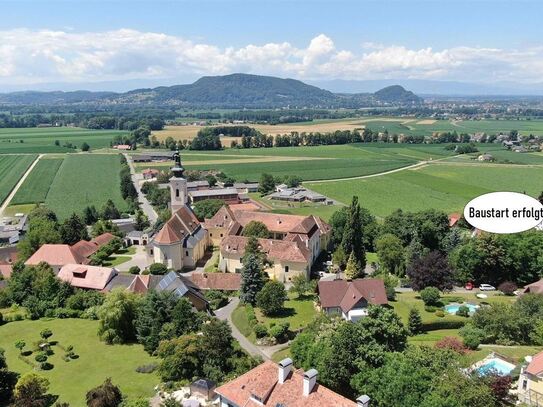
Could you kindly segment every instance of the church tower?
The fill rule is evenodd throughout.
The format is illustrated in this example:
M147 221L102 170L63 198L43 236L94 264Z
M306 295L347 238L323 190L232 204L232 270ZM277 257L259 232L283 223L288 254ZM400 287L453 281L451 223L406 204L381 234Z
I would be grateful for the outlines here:
M171 198L171 202L170 207L172 214L187 204L188 200L187 187L187 181L183 177L184 169L181 164L181 159L179 151L176 151L173 156L175 162L175 166L171 169L174 175L170 179Z

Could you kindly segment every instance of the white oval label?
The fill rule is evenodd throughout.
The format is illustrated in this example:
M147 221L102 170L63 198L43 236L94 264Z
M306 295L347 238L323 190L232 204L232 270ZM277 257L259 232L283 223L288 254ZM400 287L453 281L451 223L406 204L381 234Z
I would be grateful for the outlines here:
M513 192L495 192L482 195L470 201L464 208L464 217L471 225L481 230L488 232L501 234L516 233L532 229L543 222L543 205L536 199L524 194Z

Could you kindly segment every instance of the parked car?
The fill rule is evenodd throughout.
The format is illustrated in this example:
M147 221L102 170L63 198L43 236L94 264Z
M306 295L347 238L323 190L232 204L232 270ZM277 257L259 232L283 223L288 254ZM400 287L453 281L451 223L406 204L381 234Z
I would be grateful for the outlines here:
M479 290L484 291L495 291L496 289L495 287L489 284L482 284L479 286Z
M474 286L473 283L469 282L467 284L466 282L465 289L468 290L473 290Z

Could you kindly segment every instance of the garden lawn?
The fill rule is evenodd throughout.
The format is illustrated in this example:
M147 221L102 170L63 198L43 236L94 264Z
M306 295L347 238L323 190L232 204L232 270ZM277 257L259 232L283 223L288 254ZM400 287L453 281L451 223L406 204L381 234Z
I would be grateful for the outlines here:
M278 351L273 354L271 358L273 361L277 363L281 361L286 358L290 358L292 357L291 354L290 347L285 347L287 348Z
M341 202L350 202L353 195L357 195L362 206L370 210L373 214L383 217L400 208L406 211L418 211L428 209L442 210L448 213L460 211L472 199L481 194L498 191L510 191L525 192L532 196L537 196L541 191L541 184L538 180L543 179L543 167L473 164L431 164L426 166L370 178L317 183L307 182L308 188Z
M109 198L110 198L121 212L127 208L126 203L122 198L120 190L120 156L116 154L73 154L67 156L60 167L47 195L45 204L56 213L60 220L67 218L74 212L81 214L86 206L94 205L99 211Z
M298 300L297 295L298 294L288 293L289 300L285 301L283 312L277 316L264 316L259 308L255 307L255 311L258 321L264 324L269 328L270 324L273 323L278 324L284 322L290 322L290 330L294 331L305 327L313 320L317 313L317 312L314 306L315 297L312 295L307 295Z
M11 155L7 156L0 156L0 203L2 203L8 196L22 176L36 158L36 155Z
M49 362L55 366L52 370L38 372L50 381L50 393L59 396L58 401L67 402L73 407L85 407L85 395L88 390L102 383L107 377L111 377L113 383L119 386L124 395L130 398L143 397L151 397L154 393L153 387L160 382L155 373L145 374L138 373L134 370L141 365L156 363L157 359L148 355L141 345L107 345L99 340L97 335L98 321L78 319L43 319L35 321L28 320L8 323L0 327L0 347L5 349L9 368L22 374L32 371L31 367L18 358L19 351L14 347L14 343L21 338L27 345L26 350L32 349L32 344L40 339L40 331L46 328L52 329L53 335L49 341L57 341L64 347L72 345L79 358L66 363L62 358L63 352L58 346L53 346L55 354L49 357ZM34 355L28 357L33 360Z
M232 313L231 319L233 323L240 332L245 337L252 342L255 343L256 337L248 321L245 306L239 305Z
M38 162L20 187L10 203L12 205L40 203L45 202L47 194L60 166L63 162L63 158L48 158L47 156L43 156Z
M136 246L131 246L127 248L122 248L117 252L113 254L108 258L104 264L105 267L114 267L131 260L132 256L136 253Z

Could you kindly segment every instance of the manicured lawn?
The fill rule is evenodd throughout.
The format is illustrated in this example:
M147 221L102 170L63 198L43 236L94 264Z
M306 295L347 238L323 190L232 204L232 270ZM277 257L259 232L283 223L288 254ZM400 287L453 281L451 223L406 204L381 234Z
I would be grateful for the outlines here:
M523 165L514 166L479 164L436 164L371 178L320 183L307 183L308 188L344 203L349 203L353 195L357 195L362 206L370 210L375 215L384 217L400 207L405 211L418 211L426 209L436 209L451 212L461 211L468 201L481 194L502 190L524 192L535 197L542 191L539 179L543 179L543 167L531 167Z
M31 172L17 192L11 202L12 205L35 203L41 203L45 201L47 194L52 183L63 160L63 158L46 158L46 156L41 158Z
M7 156L0 156L0 203L2 203L8 196L22 176L36 158L36 155L11 155Z
M116 154L103 155L97 154L71 154L65 158L51 186L45 202L48 207L55 211L61 221L74 213L81 214L86 206L93 205L99 210L110 198L121 212L126 209L126 204L121 195L120 186L120 156Z
M408 338L408 342L411 344L425 346L433 346L437 342L445 337L455 337L460 338L457 329L441 329L427 332L414 336Z
M271 358L272 358L273 361L278 362L286 358L292 357L291 356L290 348L288 347L286 348L281 350L274 353Z
M136 251L136 246L129 246L131 247L121 249L116 253L109 257L107 261L103 265L109 267L114 267L118 265L126 262L130 260Z
M248 338L250 341L254 343L256 339L255 335L248 321L245 308L244 306L238 306L232 313L232 320L233 324L237 327L241 334Z
M276 324L284 322L289 322L291 331L307 326L313 319L317 313L317 312L314 306L315 296L306 296L300 299L298 299L296 294L288 293L289 300L285 302L284 309L281 315L270 317L264 316L258 308L255 308L255 312L258 320L263 323L268 327L272 322Z
M44 319L35 321L28 320L8 323L0 327L0 347L5 349L9 368L20 373L30 372L33 368L18 358L19 351L13 346L17 340L22 339L27 343L27 351L40 339L39 332L46 328L52 329L53 335L50 339L65 347L72 345L79 358L66 363L62 358L64 352L56 346L52 347L56 354L50 356L49 360L55 367L51 370L38 372L51 381L50 393L59 396L58 401L66 402L75 407L85 406L85 395L88 390L102 383L106 377L111 377L113 382L120 387L123 393L130 398L141 397L151 397L154 393L153 387L160 381L155 373L145 374L138 373L134 370L139 366L147 364L156 363L157 359L150 356L144 351L141 345L107 345L99 341L97 334L98 322L94 321L78 319ZM28 358L33 360L33 354Z

